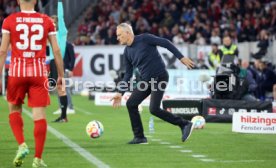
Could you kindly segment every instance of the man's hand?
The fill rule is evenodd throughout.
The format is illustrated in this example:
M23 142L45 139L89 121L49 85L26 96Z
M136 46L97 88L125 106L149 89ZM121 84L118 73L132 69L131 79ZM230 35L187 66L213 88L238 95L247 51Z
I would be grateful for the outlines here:
M122 94L120 93L116 93L110 101L113 101L113 108L117 108L121 106Z
M63 85L63 78L62 77L58 77L57 80L57 85Z
M188 69L192 69L194 66L194 62L189 58L184 57L181 59L179 60L186 66L187 66Z

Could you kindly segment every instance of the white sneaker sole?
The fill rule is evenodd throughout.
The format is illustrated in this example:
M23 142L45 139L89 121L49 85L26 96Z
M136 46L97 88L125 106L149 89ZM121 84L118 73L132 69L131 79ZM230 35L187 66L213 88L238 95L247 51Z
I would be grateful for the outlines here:
M60 111L56 112L58 111L52 113L55 115L60 115L62 113ZM67 109L67 114L75 114L75 111L68 111Z
M58 115L62 113L60 111L56 112L58 111L52 113L55 115Z

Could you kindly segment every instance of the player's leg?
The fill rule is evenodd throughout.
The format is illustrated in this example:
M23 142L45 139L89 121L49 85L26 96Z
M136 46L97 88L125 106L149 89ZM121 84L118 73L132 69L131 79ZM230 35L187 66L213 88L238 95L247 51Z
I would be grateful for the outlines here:
M21 104L17 105L12 105L14 104L9 103L9 112L10 110L9 119L10 126L13 132L15 138L19 146L25 142L24 137L23 130L23 126L22 111L22 106Z
M134 139L128 143L131 144L136 144L147 143L147 140L144 135L143 127L140 115L138 110L138 106L143 100L149 96L150 92L150 88L146 89L145 87L148 87L144 84L140 84L142 85L137 85L137 88L135 89L134 90L126 103L127 108L128 110L132 128L132 130L134 134Z
M58 85L57 88L59 98L61 113L60 117L59 117L55 120L53 121L55 122L59 122L63 123L64 122L68 122L67 117L67 108L68 102L66 93L66 89L61 86Z
M33 163L33 167L47 167L47 166L43 161L41 158L42 158L42 154L44 149L44 145L46 140L47 126L46 116L45 111L45 107L33 107L32 112L33 110L34 128L35 146L35 154Z
M48 166L42 161L42 155L44 148L45 140L46 142L47 124L45 111L45 107L50 104L50 100L48 90L49 89L44 87L45 80L47 83L47 78L45 77L35 77L31 79L30 80L31 85L32 84L29 89L28 94L28 103L29 107L32 107L33 118L34 122L34 129L35 149L35 154L33 163L33 167L44 167Z
M60 106L60 110L59 110L53 113L56 114L62 114L53 122L67 122L67 103L68 105L67 99L66 90L60 86L57 86L58 97L59 99ZM52 78L56 81L57 81L58 75L56 66L54 60L51 60L50 63L50 73L51 78ZM56 82L55 85L56 87Z
M10 103L9 104L10 113L9 116L9 123L15 138L19 146L18 147L15 158L14 157L13 162L14 166L19 167L23 164L23 161L25 157L29 154L29 150L27 145L25 142L23 130L23 120L21 115L22 113L22 105L14 105Z
M9 77L7 88L7 99L9 103L9 113L10 111L9 118L9 123L15 138L19 146L15 157L13 161L13 164L18 167L19 167L23 164L23 160L29 152L29 150L25 142L23 128L24 122L23 124L22 113L22 105L24 102L24 98L26 93L27 87L24 79L21 79L13 77Z
M160 108L161 103L164 93L165 90L167 86L168 78L168 74L166 73L161 76L155 79L158 81L152 86L151 91L150 110L151 114L152 114L162 119L163 120L168 122L174 125L176 125L180 127L182 132L182 141L185 141L189 137L192 130L192 128L193 124L189 121L186 120L179 116L173 114L165 110Z
M66 87L65 90L66 88L67 103L67 107L66 114L75 114L75 112L72 101L71 92L70 87ZM52 114L62 114L61 109L59 109ZM61 98L60 96L58 100L59 104L59 107L61 107L65 105L61 105ZM68 86L69 85L69 81L67 81L71 79L68 78L66 80L65 78L66 86ZM65 104L66 104L66 102L62 103ZM64 116L67 117L67 115ZM60 116L59 118L61 118Z

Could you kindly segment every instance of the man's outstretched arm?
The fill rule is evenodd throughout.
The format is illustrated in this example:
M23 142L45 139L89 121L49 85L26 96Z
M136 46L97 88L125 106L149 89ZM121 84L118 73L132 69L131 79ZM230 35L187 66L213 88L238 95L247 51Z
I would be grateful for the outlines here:
M176 56L179 60L184 57L178 49L174 46L172 42L171 42L167 39L163 38L150 34L145 34L144 37L144 41L145 41L149 44L151 45L160 46L167 49Z
M192 60L191 61L188 57L184 57L178 49L168 40L164 38L159 37L151 34L145 34L144 37L144 41L151 45L158 46L160 46L167 49L172 53L185 65L190 69L193 68L194 64Z

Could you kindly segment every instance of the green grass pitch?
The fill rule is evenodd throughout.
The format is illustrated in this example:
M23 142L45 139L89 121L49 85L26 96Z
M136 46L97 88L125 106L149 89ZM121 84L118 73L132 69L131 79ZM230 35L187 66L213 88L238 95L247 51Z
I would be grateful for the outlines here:
M195 130L188 141L184 143L181 142L181 133L179 128L154 118L155 129L155 133L150 135L148 145L128 145L127 142L133 138L127 111L125 107L115 110L110 107L96 106L87 97L73 96L73 101L76 108L76 114L68 116L69 123L51 123L57 116L52 114L58 107L56 96L51 96L51 105L47 109L47 119L50 126L62 134L94 156L99 160L113 168L271 168L276 166L276 135L247 134L231 133L231 124L207 123L206 127L202 130ZM93 168L97 166L88 161L82 156L50 132L48 132L43 158L49 168ZM17 149L17 145L11 132L8 122L8 110L6 101L0 96L0 168L11 168L13 159ZM30 168L32 161L34 152L33 125L32 119L24 113L24 129L26 141L30 148L31 152L25 160L23 167ZM102 122L105 130L103 136L98 139L91 139L86 135L85 128L87 123L95 119ZM145 132L148 136L148 122L151 115L145 106L142 116ZM26 110L31 110L25 106Z

